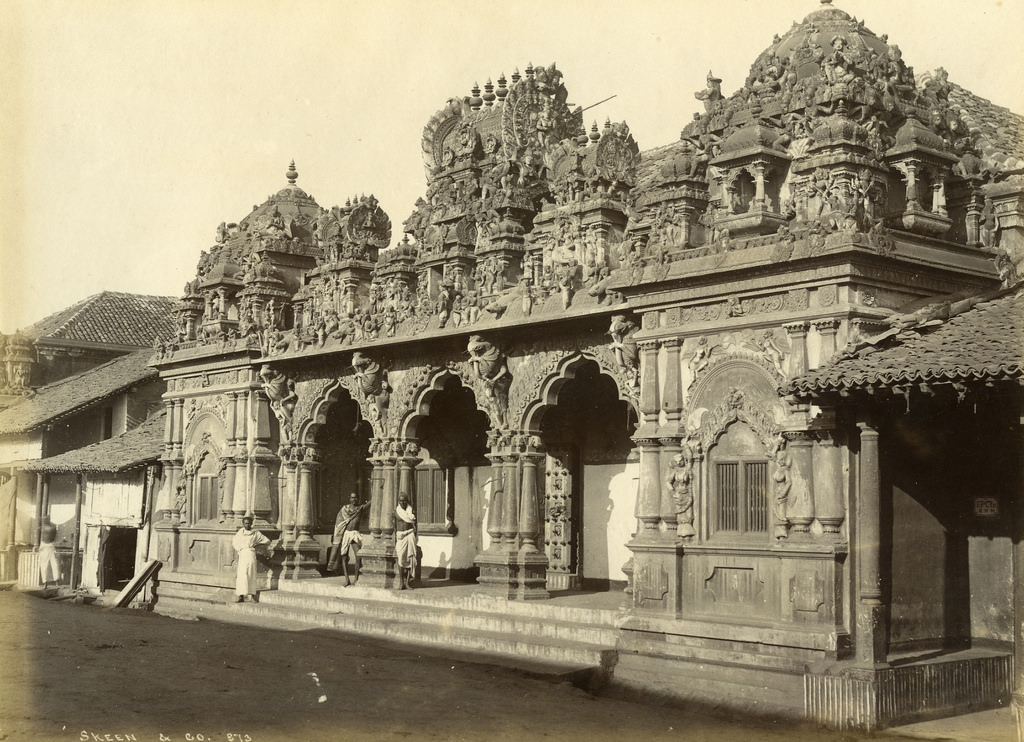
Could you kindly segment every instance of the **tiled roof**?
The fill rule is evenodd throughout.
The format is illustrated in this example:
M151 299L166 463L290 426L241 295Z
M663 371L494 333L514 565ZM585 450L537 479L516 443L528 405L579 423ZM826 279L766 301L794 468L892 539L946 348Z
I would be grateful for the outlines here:
M175 330L171 312L177 301L172 297L152 296L106 291L89 297L26 328L22 333L35 340L44 338L143 347L152 347L155 337L171 337Z
M917 313L924 321L916 328L893 329L866 341L864 346L840 355L837 360L790 382L787 392L799 395L814 392L827 392L911 383L961 383L1024 378L1024 288L1019 286L996 294L958 302L934 305ZM957 312L958 305L969 307L943 320L943 314Z
M0 434L21 433L28 432L62 417L66 416L134 385L157 376L156 370L148 366L153 351L145 350L119 357L107 363L39 388L35 394L0 412Z
M166 411L160 410L135 428L119 436L55 456L27 463L23 468L27 471L62 473L117 472L132 468L158 460L161 455L166 416Z
M958 110L964 122L969 128L983 160L989 167L1002 171L1024 169L1024 117L951 83L948 101L951 107Z

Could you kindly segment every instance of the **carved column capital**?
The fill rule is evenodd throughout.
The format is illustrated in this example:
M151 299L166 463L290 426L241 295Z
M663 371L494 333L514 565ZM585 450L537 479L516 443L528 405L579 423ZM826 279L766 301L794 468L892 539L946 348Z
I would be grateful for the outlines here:
M841 321L836 318L825 318L814 320L811 324L818 332L823 334L828 333L836 333L841 325Z
M802 337L807 334L809 325L804 321L800 321L783 324L783 328L791 338L796 337Z
M655 449L659 448L661 444L661 440L656 437L634 437L633 440L642 448L651 449Z

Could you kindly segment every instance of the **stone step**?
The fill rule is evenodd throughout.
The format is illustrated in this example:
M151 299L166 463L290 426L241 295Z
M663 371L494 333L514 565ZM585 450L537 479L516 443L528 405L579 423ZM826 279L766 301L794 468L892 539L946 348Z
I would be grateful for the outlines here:
M446 654L453 650L467 652L479 663L489 657L500 657L502 664L545 676L555 675L571 677L575 683L592 686L604 680L614 666L617 654L612 645L592 644L540 636L533 633L510 635L479 629L433 626L417 621L405 621L395 618L383 619L266 602L270 593L261 593L259 603L244 603L197 601L181 595L163 596L156 604L157 612L181 618L201 618L294 629L313 626L383 639L409 646L443 648Z
M623 614L617 610L566 605L549 601L514 601L480 592L475 586L464 585L460 591L432 588L399 591L368 588L358 584L346 587L337 579L280 581L276 592L293 594L366 598L404 606L414 605L451 606L461 609L467 608L478 611L596 625L617 626Z
M613 689L627 696L634 694L656 697L671 703L685 703L690 707L697 705L711 712L734 712L740 709L755 715L791 719L802 719L804 715L803 700L803 675L767 670L756 671L751 668L636 655L622 652L610 682Z
M154 591L159 600L167 598L177 598L202 602L225 603L234 598L233 588L196 584L165 580L156 580L154 587Z
M746 643L720 641L697 637L672 636L672 642L660 639L646 639L628 630L621 635L618 645L621 652L644 656L689 662L707 662L722 666L742 666L747 672L756 667L778 673L796 673L801 675L809 662L813 661L814 657L806 657L795 651L788 655L777 647L753 647Z
M567 620L499 612L500 606L486 602L482 611L479 601L465 600L462 605L445 603L437 604L425 601L379 599L347 590L342 595L332 596L280 591L261 592L260 601L263 606L279 606L293 611L306 610L315 613L340 614L372 620L402 620L406 622L423 624L431 629L442 628L446 631L478 630L513 636L536 636L564 641L614 647L619 634L612 624L575 623Z

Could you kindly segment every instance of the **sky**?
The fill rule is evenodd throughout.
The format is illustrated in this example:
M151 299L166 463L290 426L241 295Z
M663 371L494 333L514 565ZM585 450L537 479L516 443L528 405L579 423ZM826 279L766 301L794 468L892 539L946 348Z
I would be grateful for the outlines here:
M642 151L671 142L702 104L692 96L712 69L728 96L741 86L755 57L795 22L820 7L819 0L513 0L439 0L419 3L411 0L0 0L0 331L9 333L102 290L178 296L221 222L237 222L285 184L288 163L295 160L299 185L326 209L359 194L374 194L392 219L394 240L426 185L420 143L423 128L445 101L528 65L558 64L573 105L586 106L616 96L585 113L585 121L626 121ZM904 60L919 73L944 66L952 82L1024 114L1024 0L833 0L841 8L901 47Z

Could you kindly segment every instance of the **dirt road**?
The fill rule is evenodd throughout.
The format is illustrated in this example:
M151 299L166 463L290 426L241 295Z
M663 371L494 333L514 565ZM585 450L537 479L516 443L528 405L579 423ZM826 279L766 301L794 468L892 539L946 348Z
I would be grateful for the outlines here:
M689 742L740 742L744 740L859 740L871 737L702 717L680 709L594 697L569 685L530 678L505 668L425 654L409 648L321 630L291 631L181 620L139 611L107 609L46 600L10 590L0 593L0 740L165 740L247 742L286 740L513 740L547 738L558 740L685 740Z

